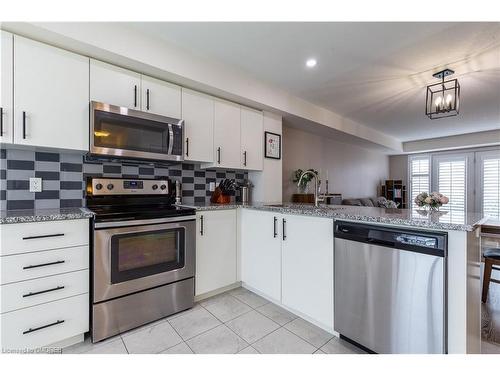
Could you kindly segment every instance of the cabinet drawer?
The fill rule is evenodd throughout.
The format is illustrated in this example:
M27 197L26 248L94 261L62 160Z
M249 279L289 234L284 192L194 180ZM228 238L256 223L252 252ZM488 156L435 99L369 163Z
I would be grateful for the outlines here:
M89 270L78 271L15 283L0 286L1 306L1 313L4 313L19 309L25 308L89 292Z
M0 257L0 271L1 269L0 282L1 285L9 283L33 279L63 273L85 269L89 269L89 250L88 246L80 246L76 247L59 249L10 256Z
M68 220L45 222L10 224L0 225L1 240L0 255L7 255L73 246L88 245L89 241L89 219L80 219L78 220Z
M50 345L60 341L88 331L89 327L89 294L85 294L68 298L28 308L7 313L1 315L0 335L1 339L1 347L6 350L21 349L31 349Z

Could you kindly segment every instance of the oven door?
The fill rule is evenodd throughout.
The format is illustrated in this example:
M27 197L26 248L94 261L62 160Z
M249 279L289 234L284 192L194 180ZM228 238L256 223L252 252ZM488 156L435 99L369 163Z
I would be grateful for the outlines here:
M93 302L95 303L195 276L195 221L190 216L188 220L175 218L176 222L168 222L157 224L148 224L144 220L144 225L97 228L94 231L93 277ZM113 224L123 225L125 223L121 222Z
M97 102L91 102L90 154L130 158L178 161L183 161L183 121L163 116Z

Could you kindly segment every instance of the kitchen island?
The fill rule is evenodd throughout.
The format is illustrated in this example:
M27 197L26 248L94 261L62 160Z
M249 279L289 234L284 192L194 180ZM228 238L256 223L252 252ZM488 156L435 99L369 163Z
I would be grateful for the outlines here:
M236 212L234 227L237 233L235 261L236 275L234 281L291 311L334 334L334 300L333 296L334 264L334 240L333 229L335 220L369 224L398 229L446 233L448 241L446 284L447 306L447 333L448 353L480 353L480 242L479 231L484 219L479 215L471 213L465 215L446 211L428 213L423 211L350 206L324 206L316 207L309 205L256 203L248 205L239 204L219 205L196 205L198 221L204 221L204 226L210 225L210 214L218 212L219 216L225 211ZM226 228L217 236L220 237L230 229ZM203 251L203 246L196 251Z

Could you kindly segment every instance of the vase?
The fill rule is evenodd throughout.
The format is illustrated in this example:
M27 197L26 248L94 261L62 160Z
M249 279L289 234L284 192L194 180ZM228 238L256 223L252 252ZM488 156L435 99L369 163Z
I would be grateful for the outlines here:
M298 194L308 194L308 184L304 185L302 185L298 186L297 190Z

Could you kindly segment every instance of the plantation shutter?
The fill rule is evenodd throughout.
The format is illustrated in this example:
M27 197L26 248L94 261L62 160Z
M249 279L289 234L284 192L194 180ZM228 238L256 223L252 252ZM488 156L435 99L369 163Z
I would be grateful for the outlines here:
M500 219L500 157L485 157L482 161L482 201L483 215L485 215Z
M465 213L467 201L466 178L466 171L467 161L465 157L455 157L447 160L438 160L437 170L438 174L438 179L437 183L438 191L449 198L449 203L443 206L443 210L452 211L455 213Z
M411 196L411 207L415 207L414 201L415 197L422 192L429 192L430 188L430 158L426 156L422 157L414 157L410 159L410 174Z

